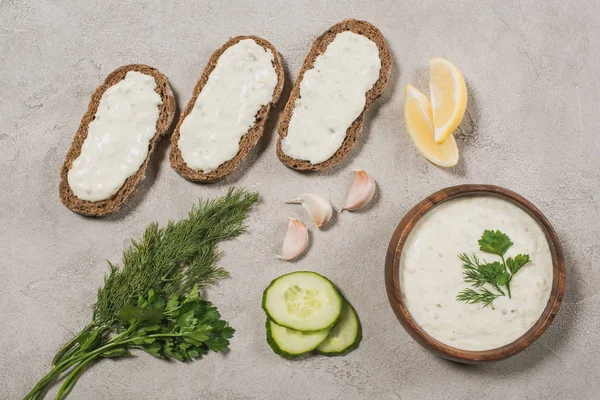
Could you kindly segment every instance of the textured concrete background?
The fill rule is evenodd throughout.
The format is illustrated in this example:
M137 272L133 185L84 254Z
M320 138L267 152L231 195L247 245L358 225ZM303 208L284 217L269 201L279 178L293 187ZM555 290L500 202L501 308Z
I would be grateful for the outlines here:
M130 237L137 237L150 221L181 217L201 197L222 195L232 184L260 191L263 201L250 218L250 233L222 246L226 256L222 262L234 276L211 291L210 296L237 331L228 354L213 354L193 364L167 363L138 352L132 359L99 362L84 374L72 393L71 399L431 399L450 398L597 399L600 395L600 324L599 169L600 17L595 1L461 2L409 1L279 2L216 2L102 1L0 0L0 316L0 399L20 399L46 371L56 349L89 322L91 306L107 268L105 258L117 262ZM403 214L419 200L442 187L461 183L492 183L513 189L536 203L554 225L562 241L567 259L567 288L561 311L548 331L526 351L504 362L475 366L458 365L431 355L408 336L394 317L385 295L383 271L385 251L393 230ZM166 142L153 158L143 188L121 213L104 219L85 219L67 210L58 200L59 169L93 91L114 68L127 63L148 63L166 73L183 108L192 89L211 53L231 36L254 33L273 42L286 64L287 81L284 95L257 149L236 175L215 185L198 185L183 180L168 165ZM313 38L346 16L368 20L380 28L392 49L395 64L388 90L367 114L364 135L352 154L339 167L322 174L300 174L286 168L275 157L275 123ZM288 361L274 355L265 343L261 293L274 276L300 269L310 269L325 274L340 286L357 309L365 328L361 348L345 357ZM437 168L418 155L404 130L401 115L404 83L411 82L426 90L427 60L434 55L450 58L462 69L470 91L468 117L459 131L460 164L451 171ZM376 178L380 191L376 203L365 212L340 215L331 230L313 231L309 254L295 264L276 261L288 216L306 218L300 207L286 206L281 202L306 191L328 196L339 210L356 167L366 169Z

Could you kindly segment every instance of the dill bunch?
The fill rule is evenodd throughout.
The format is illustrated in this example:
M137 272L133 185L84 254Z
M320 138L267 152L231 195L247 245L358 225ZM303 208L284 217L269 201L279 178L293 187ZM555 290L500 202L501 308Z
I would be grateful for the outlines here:
M202 287L215 283L217 280L230 276L225 270L215 265L221 256L216 244L221 241L232 238L244 233L246 229L244 222L249 211L258 200L258 195L241 190L230 190L224 197L202 201L191 209L187 218L175 222L171 220L165 228L160 228L156 222L147 227L141 240L132 240L132 246L124 251L121 268L109 262L110 270L103 287L98 290L98 300L94 306L93 321L98 324L111 324L119 321L119 311L126 305L136 303L139 294L144 294L152 288L159 289L168 297L174 294L181 295L188 293L195 283Z
M187 217L178 221L170 221L163 229L156 223L150 223L140 240L132 240L132 245L124 251L121 266L108 262L110 268L93 309L92 322L60 349L52 361L52 368L24 399L40 399L49 387L65 372L69 371L55 399L65 398L86 368L94 362L102 358L128 356L132 348L142 349L153 356L188 361L201 357L209 351L220 351L227 348L234 331L220 316L216 308L209 302L200 298L200 289L230 275L216 264L222 255L217 246L220 241L234 238L246 231L245 220L249 212L258 199L258 194L232 188L224 197L201 201L191 209Z

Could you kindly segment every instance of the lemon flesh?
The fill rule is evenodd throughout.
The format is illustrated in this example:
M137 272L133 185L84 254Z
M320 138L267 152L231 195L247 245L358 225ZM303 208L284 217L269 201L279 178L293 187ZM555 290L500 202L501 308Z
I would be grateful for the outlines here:
M404 100L404 118L407 131L418 151L428 160L434 164L443 167L451 167L457 164L459 157L459 151L454 137L451 134L448 139L440 144L436 143L434 136L434 121L432 105L429 99L421 92L411 84L407 84L404 89L405 93Z
M430 85L431 99L433 111L433 122L435 129L434 139L436 143L443 143L458 128L465 114L467 102L467 90L465 82L461 72L448 60L441 58L433 58L429 61L430 67Z

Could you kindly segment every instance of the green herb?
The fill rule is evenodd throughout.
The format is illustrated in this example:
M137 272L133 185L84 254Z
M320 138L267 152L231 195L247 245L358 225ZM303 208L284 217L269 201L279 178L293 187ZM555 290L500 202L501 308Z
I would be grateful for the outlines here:
M188 217L176 222L170 221L164 229L153 223L148 226L141 240L133 242L132 246L124 251L121 269L109 262L110 270L103 287L98 292L98 299L94 306L92 322L58 352L52 361L52 368L24 399L40 399L47 389L63 374L67 375L55 399L64 399L87 367L100 359L130 356L130 350L137 348L157 357L188 361L199 358L210 350L217 352L226 349L234 332L211 303L200 298L200 289L229 275L225 270L216 266L221 254L217 247L218 242L237 236L245 231L244 221L251 208L258 200L258 195L241 190L230 190L226 196L213 200L202 201L190 211Z
M528 255L520 254L512 258L505 259L505 253L514 244L507 235L499 231L486 230L478 242L481 251L499 256L502 260L489 263L479 259L474 253L470 258L465 252L458 256L463 263L463 279L475 289L467 288L460 292L456 298L457 300L471 304L480 303L485 307L492 303L498 297L507 295L501 288L505 288L509 298L511 298L510 282L516 273L525 265L531 261Z

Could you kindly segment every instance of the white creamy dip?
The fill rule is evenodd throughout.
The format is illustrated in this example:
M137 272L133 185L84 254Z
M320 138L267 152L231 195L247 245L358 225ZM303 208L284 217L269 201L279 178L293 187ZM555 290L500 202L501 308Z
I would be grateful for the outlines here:
M234 158L238 152L240 140L255 123L256 115L261 108L271 102L278 79L273 63L275 57L270 50L266 50L251 39L244 39L225 50L219 58L216 66L209 76L208 80L199 95L190 114L184 120L180 128L180 137L178 144L183 159L191 169L207 172L217 169L221 164Z
M130 70L124 79L106 90L100 100L94 120L89 123L87 136L82 146L80 155L75 159L68 173L68 182L75 196L83 200L94 201L108 199L120 189L126 179L137 172L147 157L150 141L156 133L156 124L159 117L159 106L163 103L160 95L155 91L156 83L154 77Z
M411 231L404 246L400 262L400 283L406 305L412 317L427 333L442 343L462 350L489 350L511 343L532 327L543 311L549 298L553 278L551 254L548 243L541 228L534 219L517 206L506 200L490 196L468 196L450 200L437 206L424 215ZM520 269L510 283L513 298L499 297L490 305L484 308L477 304L467 304L456 300L457 293L471 286L463 280L462 262L456 256L461 253L474 254L490 262L501 260L498 256L479 251L478 241L485 230L500 230L509 236L514 244L506 253L506 258L520 254L529 254L532 261Z
M306 160L314 164L321 163L332 157L341 146L346 136L347 130L365 108L366 94L378 80L381 66L377 45L366 37L349 31L345 31L336 35L335 39L329 44L325 52L316 57L313 67L306 71L300 84L300 96L296 99L292 116L289 124L287 136L282 140L282 152L295 159Z

